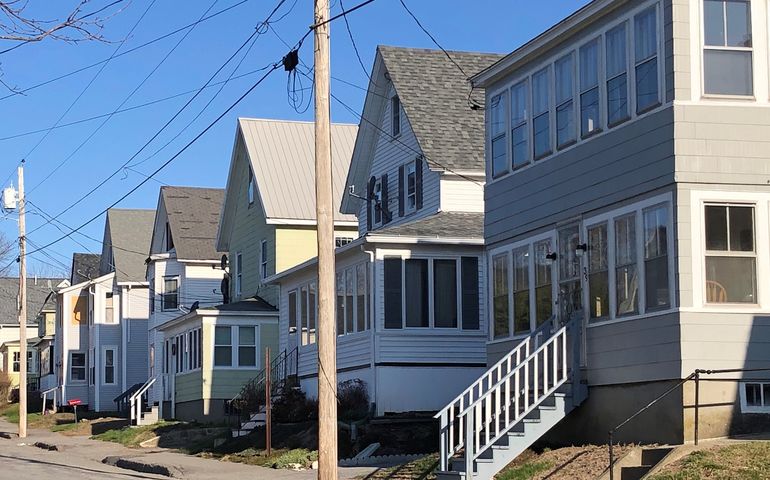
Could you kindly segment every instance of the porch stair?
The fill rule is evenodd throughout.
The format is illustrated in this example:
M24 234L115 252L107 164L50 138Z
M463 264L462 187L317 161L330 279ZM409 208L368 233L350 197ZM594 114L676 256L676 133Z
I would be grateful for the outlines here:
M132 386L130 390L135 390L130 395L128 399L129 409L130 426L137 426L153 424L158 422L159 418L159 407L157 404L149 405L148 400L148 390L153 386L158 377L152 377L136 389Z
M440 419L440 461L437 476L438 480L461 479L489 480L550 430L587 398L587 387L582 381L579 363L580 329L578 320L573 321L557 330L550 325L546 325L524 340L435 416Z
M642 480L650 476L653 470L658 470L665 459L674 451L676 447L670 446L660 446L656 447L637 447L615 463L613 467L614 478L622 480ZM609 469L597 480L610 480Z

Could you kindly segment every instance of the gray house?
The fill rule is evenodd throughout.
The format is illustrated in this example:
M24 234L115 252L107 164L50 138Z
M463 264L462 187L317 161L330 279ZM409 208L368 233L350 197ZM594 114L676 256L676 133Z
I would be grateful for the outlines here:
M487 479L529 444L546 434L556 442L606 442L606 431L698 369L753 369L770 367L770 275L770 162L767 6L765 0L596 0L472 78L473 84L486 90L486 146L485 239L489 277L487 358L493 369L445 411L441 466L455 471L467 466ZM700 385L700 437L726 436L765 427L770 407L770 384L758 379L768 374L741 371L711 377ZM621 441L682 443L694 437L694 385L690 381L618 434ZM465 443L474 458L452 463L447 460ZM459 441L452 421L469 426Z

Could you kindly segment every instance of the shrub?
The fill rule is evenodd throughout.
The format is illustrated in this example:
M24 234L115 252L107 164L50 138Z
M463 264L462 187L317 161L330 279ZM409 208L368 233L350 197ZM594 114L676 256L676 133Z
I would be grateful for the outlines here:
M311 451L304 449L294 449L283 454L273 462L273 468L282 469L290 468L295 465L305 468L310 468L312 463L318 459L318 451Z
M318 407L317 401L307 398L304 392L298 389L287 389L284 393L273 401L272 406L272 420L278 423L294 423L317 419Z
M366 383L359 379L352 379L339 383L337 395L339 404L338 406L339 418L344 421L360 420L366 417L369 411L369 398L368 389Z
M0 371L0 402L5 403L9 401L11 390L11 381L10 377L6 371Z

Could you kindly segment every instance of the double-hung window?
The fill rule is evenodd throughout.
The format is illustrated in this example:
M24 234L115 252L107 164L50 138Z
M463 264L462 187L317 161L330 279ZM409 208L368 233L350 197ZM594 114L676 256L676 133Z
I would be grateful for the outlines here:
M404 210L406 214L416 211L417 205L417 184L416 165L416 161L411 161L404 166L404 183L401 187L405 193L404 197L405 201Z
M506 106L507 94L504 92L492 98L490 112L490 131L492 176L497 177L508 172L506 133Z
M113 292L106 292L104 300L104 316L105 314L104 322L108 324L115 323L114 312L114 306L113 301L114 299Z
M514 170L529 163L530 154L529 145L528 103L529 83L525 80L512 87L511 92L511 143L512 159L511 164Z
M598 37L580 48L579 52L580 64L580 102L581 136L586 137L600 130L600 110L599 87L599 40Z
M752 36L751 5L749 0L704 0L704 47L703 58L704 90L706 94L736 95L749 96L753 94Z
M757 286L755 236L754 219L754 205L723 205L707 204L705 208L706 274L706 303L740 303L757 304Z
M105 347L103 350L103 367L102 384L107 385L112 385L116 384L116 365L117 349L114 347Z
M610 295L609 288L608 240L607 223L602 223L591 227L587 229L588 246L587 244L588 265L589 299L590 319L598 319L609 317L610 313L609 300Z
M546 67L533 75L532 80L532 96L533 124L533 152L535 160L542 158L552 153L550 126L550 67Z
M232 366L232 358L233 354L232 345L232 328L229 326L215 326L214 345L214 366L228 367Z
M268 245L267 240L263 239L260 243L260 278L263 280L267 278L268 274Z
M657 7L654 6L635 16L634 21L635 71L636 109L637 113L643 113L659 104L658 55L657 14Z
M607 32L605 38L606 62L607 120L609 126L613 126L629 119L628 95L627 34L627 22L623 23Z
M164 289L162 301L162 311L170 311L177 310L179 305L179 294L178 287L179 279L176 277L164 278Z
M86 382L86 354L82 352L70 352L70 381L75 382Z
M508 337L510 333L509 320L510 305L509 298L509 256L507 253L493 257L492 261L493 279L493 339L503 338Z
M638 293L639 285L636 240L636 214L631 214L615 219L615 275L617 307L617 316L630 315L638 313Z
M666 205L660 205L643 210L644 236L645 303L647 311L669 308L670 305L668 254L668 209Z
M13 360L12 371L15 372L20 372L20 359L21 357L20 352L16 351L18 352L13 352Z
M561 148L574 143L576 139L575 124L574 93L574 54L570 53L555 62L555 79L556 89L555 93L556 107L556 134L557 148Z
M256 327L252 326L240 326L238 329L238 367L256 367L257 363Z

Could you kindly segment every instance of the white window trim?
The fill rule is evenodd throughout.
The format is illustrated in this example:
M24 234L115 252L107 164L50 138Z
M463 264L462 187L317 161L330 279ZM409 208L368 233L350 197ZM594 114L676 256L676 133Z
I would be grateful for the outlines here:
M262 239L260 242L260 279L263 280L267 278L268 274L268 243L266 239Z
M372 198L370 202L370 211L372 227L377 227L383 225L385 214L384 207L382 204L382 175L376 178L372 191ZM375 214L378 204L380 205L380 220L378 221Z
M179 307L181 304L181 283L180 276L176 275L166 276L162 277L163 281L163 292L161 296L161 312L172 312L179 311ZM165 308L165 303L164 299L166 294L166 280L176 280L177 290L176 289L177 303L177 308Z
M118 323L117 313L116 304L116 298L119 298L111 291L105 291L101 301L103 301L102 310L104 313L104 324L114 325ZM112 294L111 301L112 299L112 318L108 318L107 313L107 306L106 308L107 296L108 294Z
M261 325L257 324L237 323L219 323L215 321L211 324L212 332L211 339L208 344L212 355L212 363L211 368L215 370L254 370L258 371L263 367L263 363L262 355L264 354L261 348ZM239 327L255 327L256 366L238 366ZM216 345L216 336L215 332L217 327L227 327L231 328L231 366L218 366L214 365L214 349Z
M117 385L118 381L118 361L117 363L118 355L118 347L114 345L108 345L102 346L101 353L101 376L100 381L101 385L110 386ZM106 360L106 351L109 350L113 351L113 382L106 382L106 371L107 367Z
M550 75L550 123L551 153L534 160L534 155L530 154L529 163L512 170L511 159L511 134L510 115L505 116L506 127L504 131L506 136L507 150L507 170L493 177L492 170L490 124L491 116L487 114L485 139L487 184L493 183L553 158L586 142L609 133L630 121L646 117L653 114L672 102L667 102L665 97L667 89L664 58L665 42L663 27L661 0L655 0L642 3L600 30L595 31L584 41L559 50L549 55L547 59L529 67L524 75L513 76L498 88L487 91L487 99L491 99L511 89L525 79L529 79L528 90L529 106L532 111L532 76L548 66L553 70L554 63L571 51L578 51L584 45L599 38L600 42L599 74L600 130L584 138L577 134L577 142L558 150L553 148L556 142L555 121L555 83L553 71ZM658 104L638 114L636 107L634 39L634 17L654 5L656 9L657 30ZM604 56L606 39L605 34L624 22L628 22L626 51L629 116L627 120L608 127L607 122L606 85L607 81ZM528 113L529 148L534 153L534 132L533 128L534 114ZM510 93L506 93L507 103L510 104ZM576 75L579 79L579 65L576 65ZM507 105L506 112L511 109Z
M416 164L417 160L411 160L404 165L404 173L403 184L399 187L403 189L403 198L404 203L403 207L405 216L413 213L417 211L417 173ZM415 185L414 192L410 195L408 190L409 178L410 173L414 175L415 179ZM409 200L410 196L414 198L414 206L410 207L409 204Z
M88 364L89 364L87 352L79 350L74 351L69 352L67 368L67 378L71 384L83 385L88 384L89 378L90 373ZM82 354L84 358L84 365L75 367L76 368L83 369L85 373L83 380L75 379L72 376L72 368L74 367L72 359L74 354Z
M770 399L766 400L764 398L763 386L770 384L770 382L764 381L753 381L748 379L738 383L741 413L747 414L756 413L763 414L770 413ZM746 387L748 383L760 385L760 395L764 405L762 406L750 406L747 404L746 391Z

